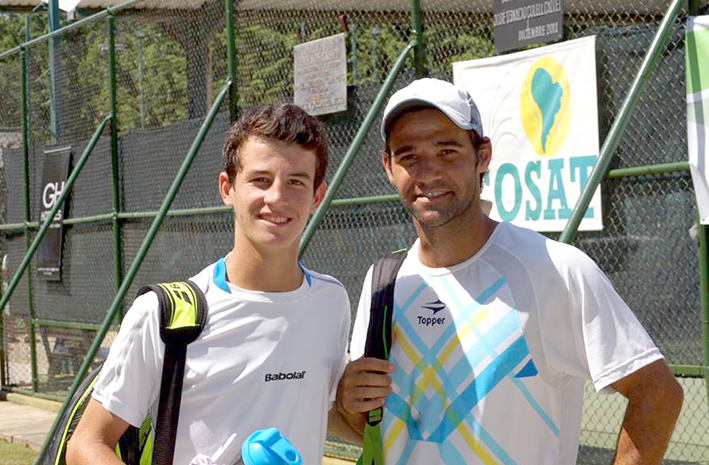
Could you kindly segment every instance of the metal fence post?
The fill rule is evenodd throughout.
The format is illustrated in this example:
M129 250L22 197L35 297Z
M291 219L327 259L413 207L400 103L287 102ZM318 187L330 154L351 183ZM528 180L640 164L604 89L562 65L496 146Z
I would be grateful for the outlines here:
M54 37L48 41L49 71L50 103L50 130L52 134L52 144L58 143L62 136L61 131L60 119L63 111L62 99L60 86L58 84L58 77L61 73L61 52L59 44L59 37ZM49 31L54 32L61 28L58 0L47 0Z
M416 38L416 46L414 52L415 70L417 79L425 76L425 46L423 38L423 27L421 17L420 0L411 0L411 11L412 31Z
M230 121L235 121L237 116L238 100L236 72L236 49L233 19L234 11L233 4L234 0L225 0L225 18L227 33L227 43L228 69L229 77L232 83L229 92L229 109Z
M113 14L108 14L107 19L108 49L108 85L110 104L110 119L111 159L113 187L112 198L112 224L114 252L114 273L116 281L116 291L121 287L122 275L121 226L118 217L120 210L120 205L118 163L118 132L116 82L115 32L115 18ZM123 313L123 307L121 306L119 312L121 318Z
M28 106L29 84L27 56L27 47L22 47L21 52L22 68L21 72L22 108L23 142L23 164L25 183L25 224L24 231L26 250L30 249L31 243L29 222L31 221L30 192L29 157L30 147L30 142ZM31 366L31 389L32 393L36 393L38 389L38 383L35 330L32 286L31 267L28 267L27 273L28 293L28 324L30 348ZM27 28L26 34L30 33Z

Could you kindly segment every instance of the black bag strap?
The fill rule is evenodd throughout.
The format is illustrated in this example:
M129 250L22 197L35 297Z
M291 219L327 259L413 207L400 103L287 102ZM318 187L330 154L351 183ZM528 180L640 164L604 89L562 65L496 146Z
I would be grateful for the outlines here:
M205 324L207 307L206 298L200 288L190 280L145 286L139 291L138 295L151 291L157 294L160 305L160 336L166 346L161 381L158 415L154 427L154 443L152 459L152 465L171 465L173 461L185 366L187 345L197 339Z
M365 356L387 359L389 350L391 346L391 329L395 281L399 270L406 256L406 252L403 250L387 254L373 263L370 317L365 347Z
M406 251L402 250L385 255L373 263L372 278L372 293L369 325L366 339L364 356L369 357L374 357L386 360L392 343L392 324L394 289L398 272L406 256ZM382 409L378 408L369 412L367 422L372 426L376 425L382 420Z

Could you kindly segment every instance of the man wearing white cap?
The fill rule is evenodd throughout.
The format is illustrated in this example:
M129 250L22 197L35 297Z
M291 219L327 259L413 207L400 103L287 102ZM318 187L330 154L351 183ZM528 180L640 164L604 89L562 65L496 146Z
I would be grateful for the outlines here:
M480 208L481 180L492 158L490 140L484 136L477 107L467 92L441 80L420 79L394 94L386 107L381 129L386 148L381 158L388 177L411 214L418 237L399 270L394 291L393 340L388 361L363 357L370 316L372 269L366 276L351 343L351 359L338 388L337 410L357 433L364 430L365 412L384 406L381 437L385 464L575 464L577 456L585 379L600 393L619 392L629 400L617 444L615 464L660 464L682 404L682 391L656 346L596 264L580 250L526 229L490 219Z

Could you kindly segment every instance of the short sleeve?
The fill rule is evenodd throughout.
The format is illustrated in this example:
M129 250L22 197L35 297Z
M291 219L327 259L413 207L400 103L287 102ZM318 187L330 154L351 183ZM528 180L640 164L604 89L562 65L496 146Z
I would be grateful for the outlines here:
M158 398L164 350L164 345L159 335L158 301L154 293L148 293L138 297L126 315L97 380L92 395L105 409L136 427L141 425L146 415Z
M566 308L555 303L550 306L556 314L546 316L570 324L568 328L558 327L543 334L544 344L548 349L552 340L555 349L549 363L562 373L583 378L590 378L597 392L614 393L610 385L643 367L663 357L647 332L624 301L615 290L607 277L590 258L580 251L573 248L571 266L561 267L560 274L568 291L568 303Z

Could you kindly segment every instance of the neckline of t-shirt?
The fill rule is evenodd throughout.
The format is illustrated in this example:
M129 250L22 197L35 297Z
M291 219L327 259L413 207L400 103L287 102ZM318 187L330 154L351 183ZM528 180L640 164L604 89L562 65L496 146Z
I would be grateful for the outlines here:
M214 276L214 272L221 273L226 273L225 266L219 266L220 262L224 263L226 256L213 265L217 268L212 272L212 280L222 292L227 292L222 286L226 286L230 295L238 299L256 302L269 302L274 303L291 302L299 299L303 297L308 293L311 286L307 277L307 273L304 269L302 281L299 287L291 291L277 292L269 292L245 289L235 285L228 281L225 276L221 277Z
M478 260L492 244L496 241L501 229L505 227L506 222L499 222L481 248L472 256L457 264L447 267L441 267L435 268L424 265L419 259L418 254L421 240L417 238L410 250L409 255L406 260L411 262L420 273L432 276L437 276L454 273L469 266L474 262Z

